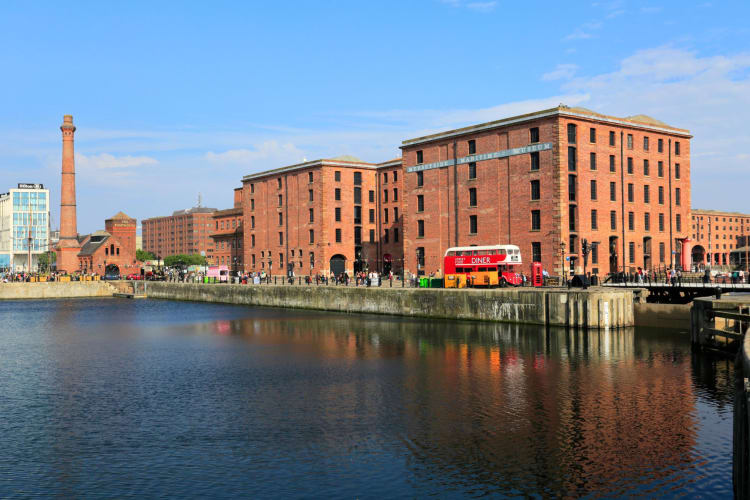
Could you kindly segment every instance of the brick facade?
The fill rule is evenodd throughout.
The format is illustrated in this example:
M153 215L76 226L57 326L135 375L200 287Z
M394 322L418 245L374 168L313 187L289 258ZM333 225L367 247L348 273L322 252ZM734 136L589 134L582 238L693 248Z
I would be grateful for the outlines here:
M244 273L244 263L242 247L243 245L243 217L242 206L233 208L224 210L220 210L213 213L213 230L210 236L213 242L213 253L208 263L211 265L227 265L232 272Z
M745 267L746 256L744 251L748 245L748 240L750 236L750 215L734 212L726 212L711 210L692 209L691 213L692 263L696 266L706 265L719 266L733 266L741 264Z
M209 260L212 256L213 250L213 242L210 235L213 230L213 213L216 208L194 207L190 209L176 211L170 216L158 217L142 220L142 232L143 250L150 252L161 258L171 255L186 254L204 254Z
M398 190L401 182L400 161L396 160L379 165L348 158L313 161L243 177L244 256L245 270L249 272L263 271L273 275L283 275L292 269L296 275L312 275L346 270L350 275L360 269L383 270L384 256L394 264L402 259L398 244L381 246L381 237L386 228L379 218L386 205L391 211L398 202L391 202L393 189ZM397 180L381 187L379 174L397 171ZM389 215L389 239L397 226L400 232L399 221L392 221L392 211ZM383 200L383 189L389 189L389 202Z
M588 270L601 274L639 267L668 266L681 261L681 240L690 235L690 136L686 130L676 129L646 117L613 118L583 109L560 107L402 142L404 177L404 252L407 271L418 273L441 272L444 252L451 246L514 244L520 246L527 273L535 248L545 269L559 275L564 258L575 257L564 264L565 272L582 272L581 243L584 238L598 247L589 257ZM534 153L513 148L539 148ZM503 152L489 157L483 155Z
M118 273L123 277L129 274L140 272L140 264L136 258L136 229L137 221L120 212L105 221L105 231L98 231L83 238L78 256L78 271L85 273L95 273L102 276L109 271Z

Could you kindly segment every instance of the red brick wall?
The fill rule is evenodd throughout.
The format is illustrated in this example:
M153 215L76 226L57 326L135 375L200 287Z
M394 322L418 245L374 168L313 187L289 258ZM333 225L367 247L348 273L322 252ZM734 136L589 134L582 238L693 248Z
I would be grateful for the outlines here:
M705 258L692 262L696 264L730 265L730 253L737 248L748 245L747 241L750 236L750 215L727 212L721 212L710 210L692 210L691 215L690 228L693 241L693 248L700 247L698 254L702 253Z

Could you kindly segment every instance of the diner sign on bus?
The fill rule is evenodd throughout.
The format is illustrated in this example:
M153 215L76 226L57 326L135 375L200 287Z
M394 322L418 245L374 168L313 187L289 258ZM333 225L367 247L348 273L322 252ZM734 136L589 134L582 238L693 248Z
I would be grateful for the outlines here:
M478 265L495 264L500 263L505 261L506 255L502 254L502 255L471 256L455 256L455 266L470 265Z
M457 159L456 164L463 164L475 162L508 157L518 155L548 150L552 149L553 143L540 143L527 146L488 153L471 155ZM408 173L446 167L452 165L455 160L445 160L443 161L418 165L406 168Z

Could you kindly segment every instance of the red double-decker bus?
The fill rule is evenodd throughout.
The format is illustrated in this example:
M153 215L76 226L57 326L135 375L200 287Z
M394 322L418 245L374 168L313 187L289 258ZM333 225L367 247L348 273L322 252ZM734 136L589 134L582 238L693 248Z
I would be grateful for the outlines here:
M486 246L452 247L446 251L444 259L444 269L445 275L453 275L462 274L473 277L475 283L480 284L505 286L510 285L521 285L523 280L518 270L522 262L520 248L514 245L493 245Z

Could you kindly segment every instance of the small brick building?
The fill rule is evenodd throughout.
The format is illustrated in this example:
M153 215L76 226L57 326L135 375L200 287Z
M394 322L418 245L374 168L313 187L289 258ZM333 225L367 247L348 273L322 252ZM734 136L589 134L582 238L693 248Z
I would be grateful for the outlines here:
M129 217L122 212L119 213L105 221L105 231L98 231L83 237L78 255L79 271L85 273L95 273L102 276L109 272L118 273L122 276L140 272L140 264L136 258L136 220Z
M735 266L741 264L745 267L750 237L750 214L700 209L693 209L691 213L692 251L692 263L696 266L706 265L717 266Z
M242 196L242 187L234 189L234 208L214 211L213 216L213 230L210 235L213 242L213 249L209 261L209 265L226 265L234 273L245 273L245 268L242 248L243 244L243 219Z

